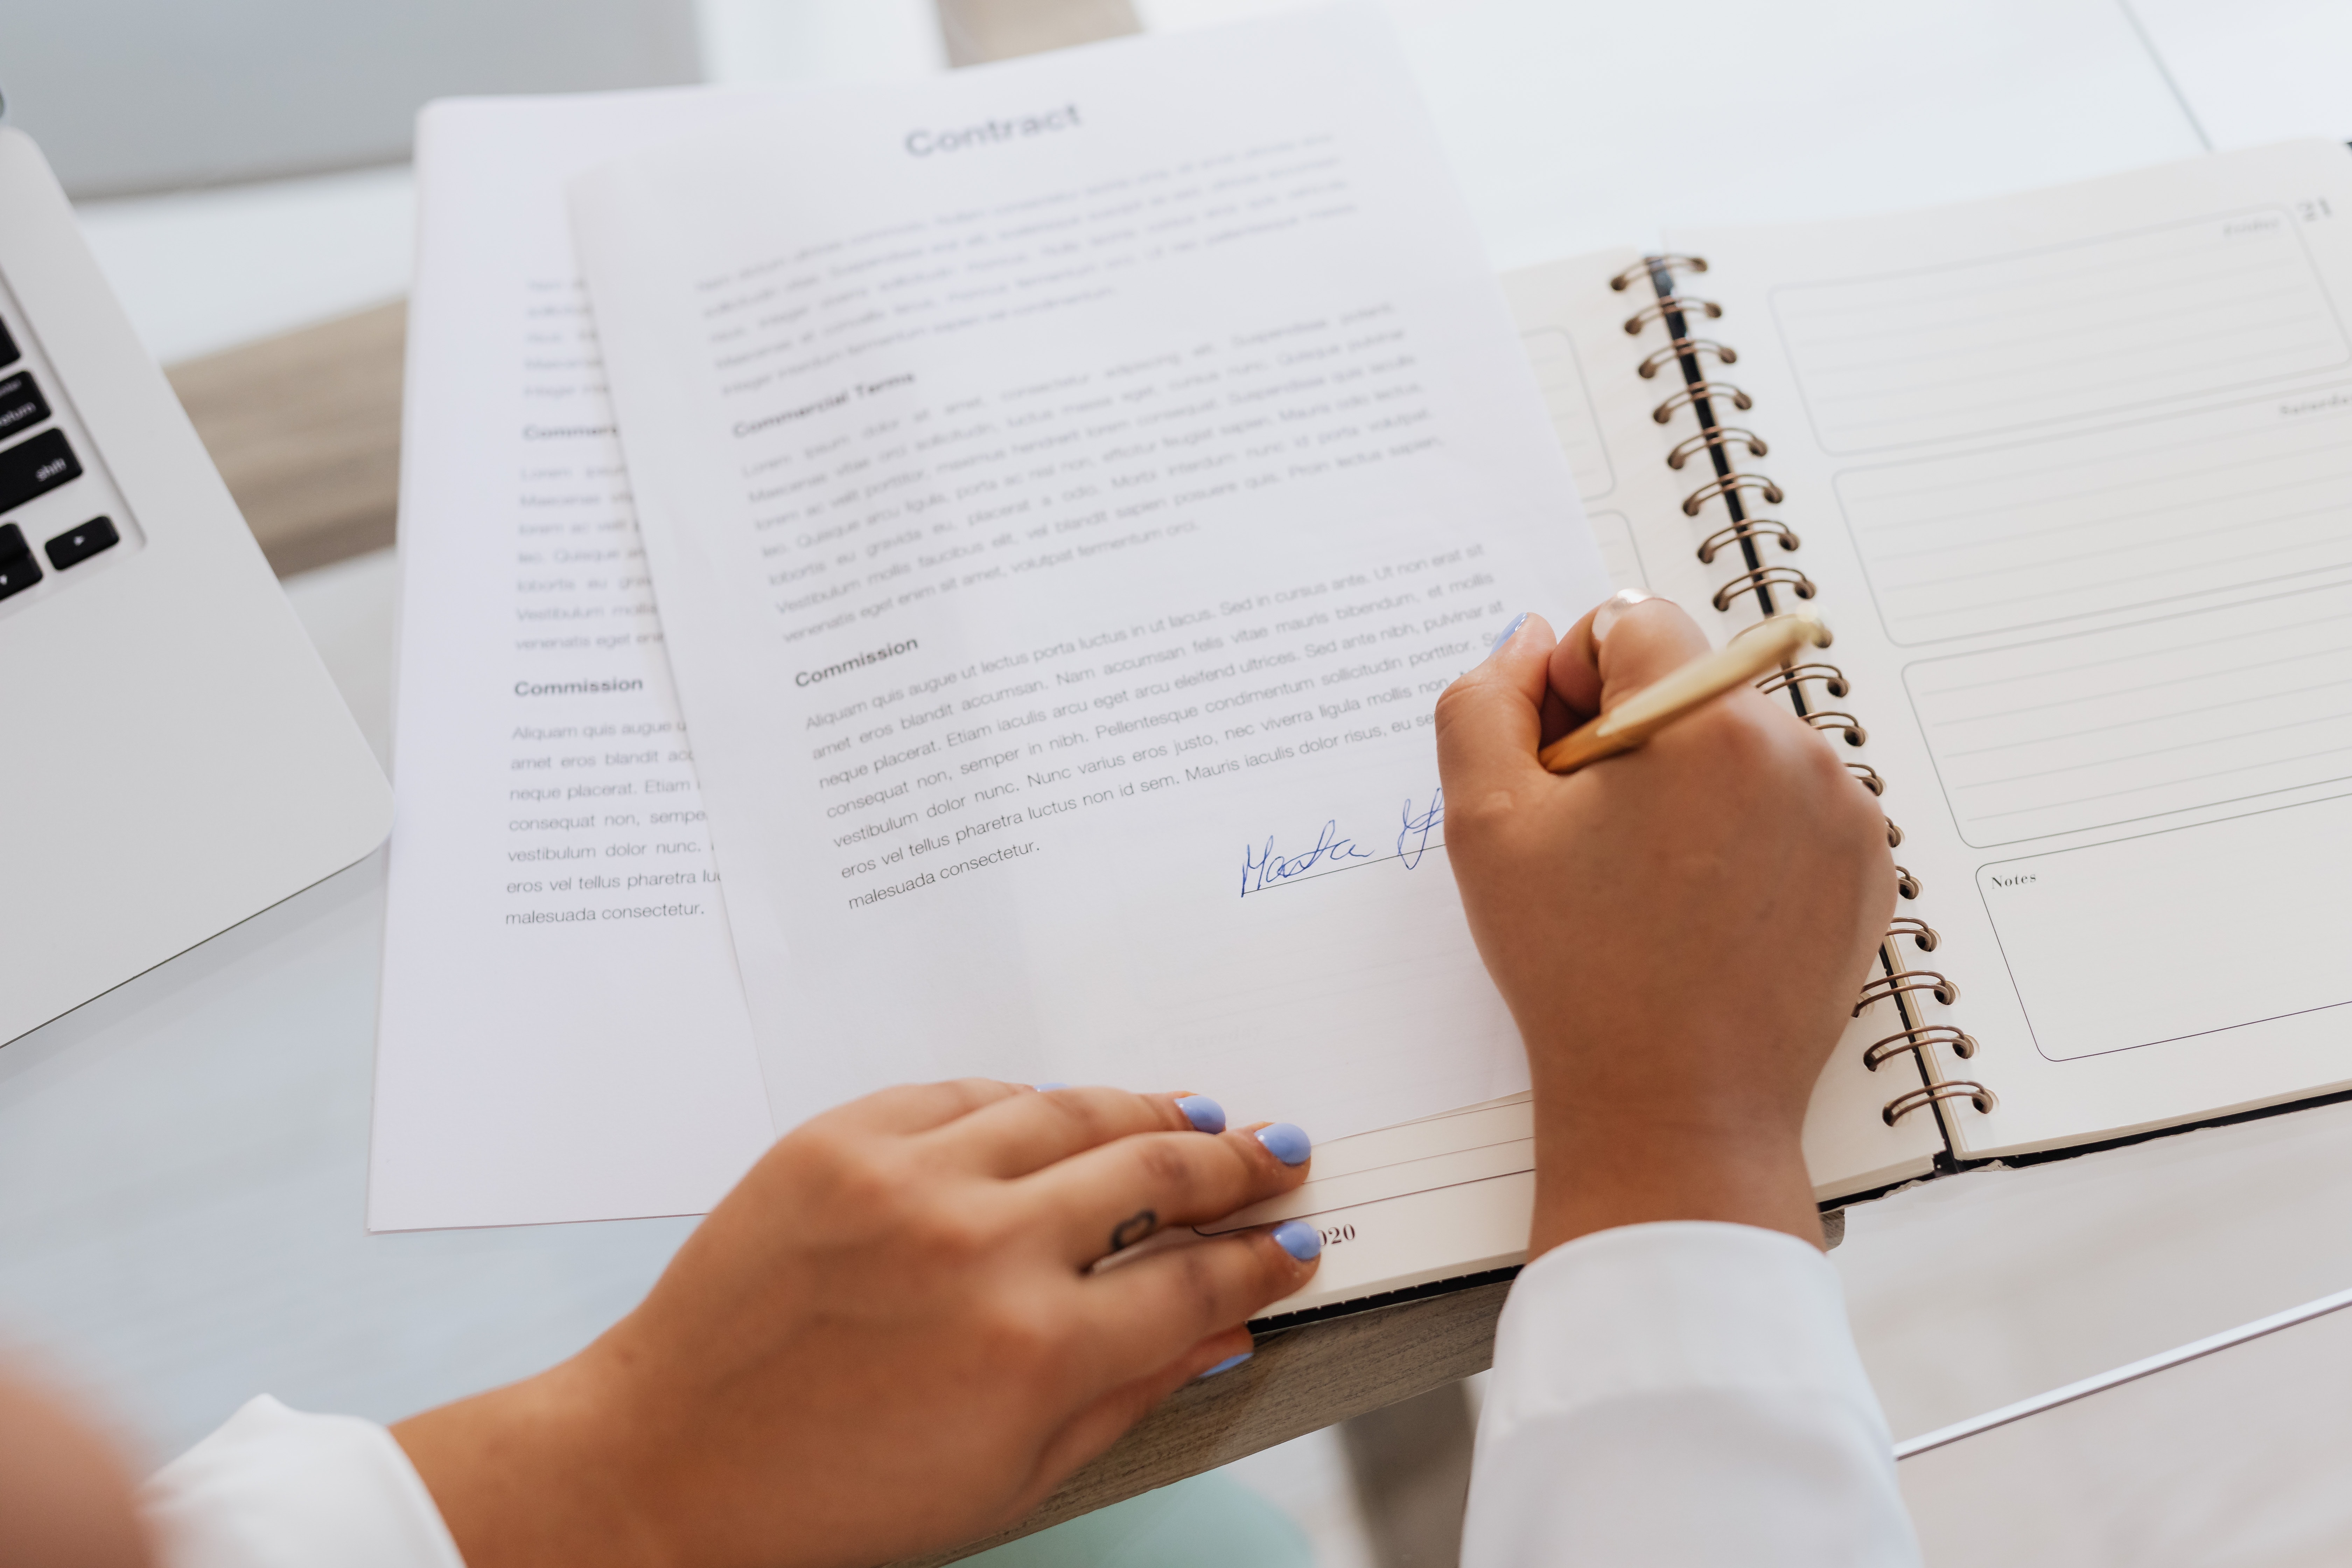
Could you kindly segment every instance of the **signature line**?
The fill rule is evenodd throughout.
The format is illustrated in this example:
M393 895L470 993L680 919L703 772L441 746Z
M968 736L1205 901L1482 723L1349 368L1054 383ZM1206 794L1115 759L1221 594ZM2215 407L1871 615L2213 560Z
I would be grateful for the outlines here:
M1247 890L1243 896L1246 897L1346 871L1417 857L1426 852L1444 849L1445 846L1443 840L1433 840L1412 851L1375 858L1349 859L1341 864L1271 882Z

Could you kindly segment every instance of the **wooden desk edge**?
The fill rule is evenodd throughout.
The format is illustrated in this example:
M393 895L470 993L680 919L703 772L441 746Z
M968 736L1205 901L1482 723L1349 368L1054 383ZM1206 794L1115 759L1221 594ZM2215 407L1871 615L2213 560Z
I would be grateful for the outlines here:
M405 303L397 301L166 367L169 380L274 570L284 577L393 544L398 487Z
M1294 1438L1475 1374L1491 1365L1496 1323L1509 1286L1497 1283L1277 1331L1259 1342L1254 1360L1230 1373L1181 1390L1098 1458L1076 1473L1034 1512L1006 1531L946 1552L905 1562L895 1568L936 1568L1088 1512L1224 1465Z

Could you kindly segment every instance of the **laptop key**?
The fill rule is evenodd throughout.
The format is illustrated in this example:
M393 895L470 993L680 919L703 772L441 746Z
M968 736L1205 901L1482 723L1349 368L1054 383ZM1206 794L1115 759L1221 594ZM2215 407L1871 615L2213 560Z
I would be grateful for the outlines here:
M0 451L0 513L13 510L29 500L79 477L82 471L62 431L52 428Z
M51 416L51 411L28 372L21 371L0 380L0 440L46 421Z
M37 584L43 575L20 527L15 524L0 524L0 599L5 599Z
M4 321L0 321L0 368L14 364L21 356L21 353Z
M100 516L68 532L48 540L44 548L52 566L61 572L117 544L121 537L109 517Z

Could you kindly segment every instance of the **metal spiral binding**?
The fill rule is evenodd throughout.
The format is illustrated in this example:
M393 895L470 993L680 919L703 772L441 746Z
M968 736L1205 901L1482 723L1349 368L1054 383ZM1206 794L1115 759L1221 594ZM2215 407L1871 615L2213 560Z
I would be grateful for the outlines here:
M1807 662L1785 667L1781 671L1758 683L1757 689L1765 695L1771 695L1808 680L1819 680L1827 695L1841 700L1849 694L1850 687L1842 670L1837 666L1818 662Z
M1663 321L1670 314L1688 314L1696 312L1708 319L1718 319L1722 314L1721 307L1714 301L1692 296L1668 295L1643 307L1622 324L1627 335L1638 335L1644 326L1652 321Z
M1901 993L1927 991L1939 1002L1948 1006L1957 1001L1959 994L1956 984L1938 972L1906 970L1899 973L1876 975L1864 984L1851 1016L1857 1016L1879 1001L1892 999Z
M1733 546L1746 546L1756 538L1775 538L1782 551L1792 552L1801 548L1801 541L1794 531L1777 521L1744 518L1709 536L1697 547L1697 557L1702 563L1711 563L1721 549Z
M1746 412L1753 407L1753 398L1741 389L1727 383L1701 380L1689 383L1660 403L1653 411L1654 422L1663 425L1669 423L1675 411L1700 399L1727 398L1736 409Z
M1817 730L1839 734L1849 746L1861 746L1867 742L1867 731L1853 715L1838 710L1812 710L1801 714L1804 721Z
M1758 594L1759 605L1769 606L1769 589L1777 585L1785 587L1798 599L1810 600L1815 595L1816 586L1803 573L1792 567L1778 566L1756 566L1738 575L1717 590L1710 601L1717 611L1729 611L1734 600L1744 595Z
M1936 1025L1905 1029L1880 1040L1865 1049L1863 1058L1865 1067L1874 1072L1895 1056L1921 1051L1932 1045L1943 1045L1962 1059L1972 1058L1978 1048L1974 1038L1952 1026Z
M1963 1079L1948 1079L1908 1091L1887 1103L1881 1111L1886 1125L1893 1126L1911 1111L1943 1101L1965 1098L1979 1113L1990 1113L1996 1102L1991 1091L1979 1082Z
M1773 481L1764 476L1719 470L1715 478L1685 498L1681 507L1685 516L1696 517L1707 500L1726 499L1741 490L1753 489L1768 502L1776 505L1785 500L1784 494Z
M1646 257L1634 266L1627 268L1612 279L1609 285L1612 291L1622 292L1637 281L1645 279L1657 280L1661 273L1683 270L1703 274L1709 269L1705 258L1671 253Z
M1731 451L1764 458L1769 448L1753 431L1725 425L1717 416L1720 403L1745 413L1755 400L1737 384L1707 377L1704 360L1735 365L1738 353L1727 344L1692 334L1693 322L1721 319L1721 305L1678 290L1675 275L1706 273L1706 258L1683 255L1651 256L1609 280L1618 293L1646 280L1655 298L1623 321L1624 331L1638 338L1654 321L1667 334L1667 344L1639 362L1638 374L1647 381L1671 367L1679 370L1683 383L1653 408L1654 422L1667 426L1686 408L1699 428L1670 447L1668 465L1678 471L1703 458L1713 477L1684 499L1683 511L1694 519L1718 503L1728 517L1696 546L1699 562L1711 565L1719 554L1735 552L1740 569L1712 595L1716 609L1728 613L1746 597L1765 618L1780 613L1786 598L1811 600L1817 584L1795 566L1768 564L1763 552L1776 542L1780 552L1799 550L1800 539L1785 523L1749 515L1756 500L1778 507L1785 497L1768 476L1738 471ZM1929 1023L1922 1010L1927 996L1946 1005L1958 999L1958 987L1939 972L1910 970L1899 950L1905 941L1923 952L1934 952L1941 938L1924 921L1906 916L1894 919L1878 948L1879 971L1863 989L1854 1006L1855 1016L1880 1000L1893 1003L1903 1027L1865 1050L1864 1065L1874 1071L1897 1056L1910 1056L1920 1083L1884 1105L1882 1115L1890 1126L1921 1107L1935 1108L1952 1142L1950 1118L1962 1100L1986 1114L1996 1103L1990 1089L1971 1080L1939 1079L1928 1047L1940 1047L1963 1060L1976 1054L1976 1041L1955 1026ZM1853 715L1827 709L1813 695L1843 700L1851 685L1837 666L1815 662L1789 665L1758 684L1765 693L1785 695L1801 718L1857 747L1867 734ZM1858 784L1883 798L1885 782L1867 763L1844 763ZM1905 901L1918 899L1923 889L1915 875L1897 865L1897 892ZM1904 842L1900 826L1885 818L1890 848Z
M1679 361L1696 362L1700 353L1711 353L1723 364L1736 363L1738 357L1736 352L1712 340L1685 337L1670 322L1670 330L1675 330L1676 334L1665 348L1656 352L1642 362L1637 372L1645 379L1654 379L1660 370Z
M1895 941L1906 936L1911 938L1920 951L1934 952L1940 944L1939 933L1921 921L1912 917L1898 917L1892 921L1885 936L1886 941Z
M1745 444L1752 456L1764 456L1769 449L1765 442L1751 431L1737 427L1715 426L1686 439L1673 448L1666 460L1670 468L1681 470L1694 454L1734 444Z

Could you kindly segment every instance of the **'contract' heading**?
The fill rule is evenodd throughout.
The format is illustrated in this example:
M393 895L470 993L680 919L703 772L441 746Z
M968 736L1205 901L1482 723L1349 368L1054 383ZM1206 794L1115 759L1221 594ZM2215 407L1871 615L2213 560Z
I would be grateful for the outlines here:
M992 119L971 126L944 130L918 129L907 134L903 144L908 153L918 159L1079 127L1081 121L1078 110L1073 102L1047 112L1010 120Z

